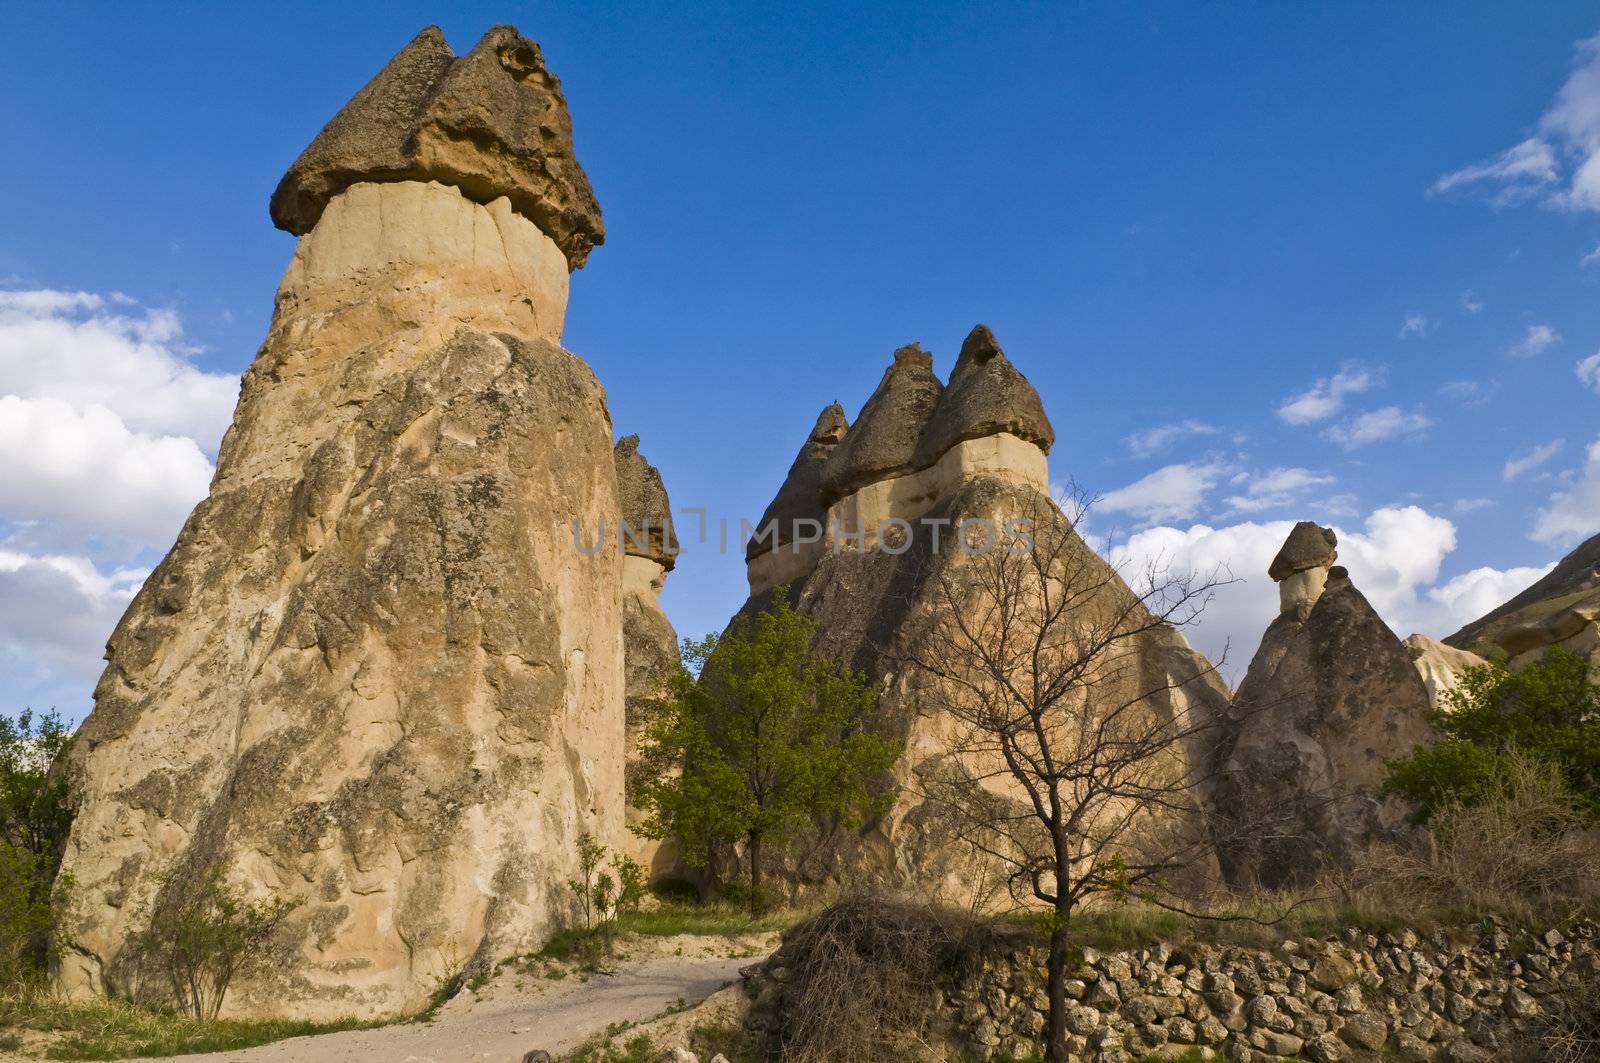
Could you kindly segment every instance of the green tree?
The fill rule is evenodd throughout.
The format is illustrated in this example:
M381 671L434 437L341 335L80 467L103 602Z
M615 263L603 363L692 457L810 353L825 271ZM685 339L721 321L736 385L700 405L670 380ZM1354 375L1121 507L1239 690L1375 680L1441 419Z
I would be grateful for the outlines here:
M676 837L692 865L714 870L718 857L736 843L744 843L754 912L762 909L766 860L806 826L831 820L850 824L888 809L893 792L874 792L869 782L896 760L898 747L863 729L863 720L876 704L877 688L866 676L848 671L810 649L816 621L790 608L785 587L778 587L767 610L736 621L724 635L683 643L684 664L646 733L643 749L648 771L638 797L649 818L640 830L648 837Z
M586 831L578 837L579 877L568 881L569 889L577 896L584 921L584 929L590 944L598 938L607 956L612 953L616 926L622 915L637 910L646 890L648 876L643 866L625 854L612 854ZM609 854L612 871L604 869Z
M67 728L55 711L38 714L26 709L15 719L0 716L0 964L4 964L3 980L25 980L42 975L59 944L59 924L72 884L57 874L73 816L63 764L71 739Z
M1440 737L1438 743L1388 765L1386 789L1417 804L1419 820L1426 822L1442 809L1453 805L1474 806L1500 794L1505 774L1500 763L1513 752L1556 766L1590 820L1600 821L1600 687L1590 681L1588 659L1555 648L1517 672L1492 663L1465 671L1457 688L1445 694L1445 706L1429 713L1429 720Z

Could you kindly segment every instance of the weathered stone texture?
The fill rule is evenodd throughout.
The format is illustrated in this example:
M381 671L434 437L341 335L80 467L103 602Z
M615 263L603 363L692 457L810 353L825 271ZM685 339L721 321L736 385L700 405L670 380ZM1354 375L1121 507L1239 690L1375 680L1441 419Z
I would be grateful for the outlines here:
M822 502L827 505L869 483L915 471L917 442L945 388L932 371L932 356L914 343L898 349L879 384L844 437L828 458L823 473Z
M599 208L586 177L573 152L570 114L557 77L546 68L539 46L509 26L494 26L466 56L455 57L438 28L430 26L411 41L332 118L285 174L271 200L273 223L299 236L313 230L330 200L352 185L360 182L437 181L455 187L482 204L503 197L551 238L574 270L583 265L590 249L605 239Z
M836 401L823 409L795 458L783 483L757 523L757 529L774 528L774 533L764 537L753 536L747 546L747 560L792 540L798 521L815 521L820 527L826 516L826 508L822 502L822 480L825 463L849 428L843 408Z
M1047 455L1056 437L1036 391L1005 355L988 327L979 323L963 343L948 384L918 441L915 463L924 467L937 461L947 451L961 441L1007 433L1032 443Z

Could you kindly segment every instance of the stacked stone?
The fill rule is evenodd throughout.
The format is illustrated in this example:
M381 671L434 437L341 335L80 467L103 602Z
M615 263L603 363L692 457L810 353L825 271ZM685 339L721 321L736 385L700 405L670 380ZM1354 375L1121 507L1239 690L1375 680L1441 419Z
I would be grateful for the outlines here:
M1515 934L1494 923L1474 941L1462 944L1440 930L1424 936L1408 930L1377 934L1347 927L1337 938L1284 940L1275 949L1163 944L1112 953L1085 948L1082 965L1067 982L1069 1057L1077 1062L1124 1063L1151 1055L1179 1055L1197 1048L1201 1057L1250 1062L1291 1058L1327 1063L1376 1057L1449 1063L1501 1059L1542 1010L1540 1001L1600 972L1600 926L1583 919L1563 930ZM1025 1058L1039 1054L1048 1009L1042 949L1003 943L939 989L935 1029L963 1059ZM746 984L754 999L747 1025L762 1034L781 1028L792 957L781 949L763 965L746 969Z

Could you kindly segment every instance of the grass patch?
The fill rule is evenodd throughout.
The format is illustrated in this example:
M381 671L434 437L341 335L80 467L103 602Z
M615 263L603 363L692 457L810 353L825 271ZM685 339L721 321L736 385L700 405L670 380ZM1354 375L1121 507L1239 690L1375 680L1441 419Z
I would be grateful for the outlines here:
M154 1011L121 1001L69 1003L31 994L0 1000L0 1025L65 1035L46 1049L46 1058L64 1060L111 1060L137 1056L162 1056L243 1049L287 1038L383 1026L386 1021L349 1019L323 1023L289 1020L197 1019L193 1017Z
M779 911L756 917L741 909L716 905L692 906L664 906L655 910L634 912L622 916L619 925L620 931L646 936L674 936L678 935L721 936L782 931L795 925L811 913L800 911Z

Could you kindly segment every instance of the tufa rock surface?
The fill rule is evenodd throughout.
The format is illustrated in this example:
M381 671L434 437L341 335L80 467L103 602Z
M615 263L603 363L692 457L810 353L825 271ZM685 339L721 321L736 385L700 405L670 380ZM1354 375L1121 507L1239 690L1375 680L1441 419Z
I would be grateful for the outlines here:
M672 521L670 502L660 472L639 453L639 436L629 435L618 440L614 452L619 494L622 544L626 553L655 561L668 571L674 566L678 548Z
M1484 655L1493 653L1501 630L1537 622L1549 615L1600 597L1600 535L1595 535L1571 551L1548 573L1508 601L1444 639L1447 644Z
M774 534L765 538L753 537L747 545L746 560L791 541L797 521L812 520L822 524L826 516L826 509L821 500L823 473L827 460L846 433L849 426L842 406L835 401L823 409L795 458L783 483L758 522L757 529L774 528Z
M610 846L622 841L624 752L623 559L619 551L579 552L571 530L613 521L622 508L605 394L588 365L558 345L568 284L567 258L548 234L502 198L480 204L455 186L390 176L333 189L285 273L267 336L247 371L211 486L110 637L106 668L71 753L78 810L62 865L78 886L58 983L72 998L162 986L124 945L152 908L177 903L195 879L217 872L246 897L300 902L269 946L273 961L231 987L226 1013L321 1018L400 1015L424 1007L442 978L487 971L495 959L536 947L569 916L575 838L586 830ZM381 112L386 86L414 84L438 50L426 33L360 102ZM500 64L517 36L497 29L480 56Z
M1459 649L1425 635L1411 634L1403 643L1429 693L1430 701L1435 708L1448 707L1444 696L1458 686L1464 673L1470 669L1487 663L1485 659L1471 652Z
M1331 529L1319 526L1309 521L1301 521L1296 524L1269 566L1268 576L1276 582L1281 582L1298 572L1314 568L1329 568L1337 558L1335 533Z
M1331 533L1305 521L1296 526L1279 557L1283 583L1317 573L1299 595L1285 596L1282 612L1269 627L1232 704L1233 736L1219 754L1223 766L1214 792L1216 830L1224 871L1233 882L1275 888L1313 878L1323 867L1348 865L1376 841L1403 837L1406 808L1379 795L1386 762L1432 740L1424 715L1430 704L1428 691L1405 648L1339 566L1293 569L1318 557L1332 559Z
M870 483L916 471L917 442L945 388L932 371L932 356L915 343L896 349L892 362L853 425L827 459L822 478L822 501L826 505Z
M547 69L538 45L504 24L491 28L468 54L456 58L439 29L431 25L416 36L333 117L286 172L271 199L273 224L299 236L311 232L332 198L359 182L436 181L459 189L467 198L483 204L505 196L516 212L532 220L560 249L572 270L582 267L590 250L605 239L600 210L586 176L573 151L571 120L558 78Z

